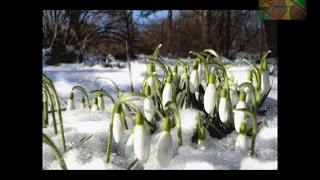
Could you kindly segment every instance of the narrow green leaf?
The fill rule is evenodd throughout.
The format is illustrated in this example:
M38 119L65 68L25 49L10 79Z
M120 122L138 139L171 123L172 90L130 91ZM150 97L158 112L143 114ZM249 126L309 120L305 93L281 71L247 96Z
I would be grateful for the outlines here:
M87 103L90 109L91 109L91 107L89 99L86 91L83 87L79 86L74 86L72 89L72 91L76 89L81 91L85 96L87 100Z
M208 52L216 57L217 57L217 58L219 62L221 66L222 64L222 62L219 54L215 51L211 49L205 49L204 52Z
M94 91L90 91L89 94L95 94L95 93L104 95L108 97L112 102L114 105L115 103L115 102L112 96L107 92L103 90L92 90Z
M169 75L165 65L160 61L156 59L148 59L148 61L152 62L160 66L160 67L164 72L167 77Z
M77 143L71 146L72 147L68 150L72 150L71 149L79 147L81 145L91 138L93 135L94 134L91 134L83 138Z
M200 59L201 63L206 64L206 58L202 55L201 54L196 52L191 51L188 53L196 55L199 59Z
M118 94L120 91L121 91L117 84L109 78L103 77L97 77L93 79L93 81L100 80L106 80L106 82L102 84L101 83L100 89L101 89L103 85L107 84L112 85L116 90Z
M247 108L240 108L232 110L235 112L238 111L243 112L251 116L252 117L254 117L253 112Z
M137 158L128 168L128 170L135 170L139 162Z
M42 138L43 142L48 145L52 148L58 161L60 165L63 170L68 170L62 154L61 153L53 142L47 135L43 133Z
M213 66L222 71L225 72L225 70L223 66L215 62L211 62L204 65Z
M271 85L267 93L268 94L263 95L263 96L260 101L259 104L258 108L262 108L261 107L268 96L268 95L270 92L272 88L272 85Z
M162 45L163 44L159 44L157 48L155 50L152 56L152 59L155 59L156 58L159 51Z

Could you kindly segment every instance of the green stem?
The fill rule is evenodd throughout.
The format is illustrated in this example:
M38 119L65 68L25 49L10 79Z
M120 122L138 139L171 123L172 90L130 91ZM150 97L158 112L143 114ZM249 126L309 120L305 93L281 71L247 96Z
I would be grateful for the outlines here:
M106 159L106 163L109 163L110 161L111 147L112 143L113 131L113 123L115 112L119 105L121 105L123 101L130 97L141 97L146 98L148 97L143 94L139 93L127 93L120 97L115 104L113 109L110 121L109 132L108 144L107 149Z
M160 67L163 71L168 78L168 76L169 74L167 70L165 65L160 61L156 59L148 59L148 61L152 62L160 66Z
M47 94L47 97L49 97L49 99L51 111L54 127L54 132L56 136L57 134L57 127L55 115L54 107L53 103L51 95L50 97L50 92L46 84L44 83L42 83L45 90Z
M123 118L124 124L127 131L128 129L128 127L125 114L122 106L121 108L121 115Z
M178 136L178 143L179 147L182 146L182 134L181 125L179 111L177 107L175 102L173 102L174 110L174 117L177 130Z
M217 57L218 61L220 64L221 65L223 65L219 54L215 51L211 49L205 49L204 52L208 52L213 55Z
M48 108L47 95L44 91L43 94L45 97L45 101L44 99L43 104L44 110L43 108L44 114L45 125L49 125L48 114Z
M75 86L72 88L72 92L74 89L77 89L81 91L85 96L87 100L88 106L91 110L91 105L87 94L84 88L80 86Z
M56 104L59 117L60 128L62 140L62 144L63 146L64 152L66 152L66 148L64 132L62 116L61 111L60 104L56 90L52 82L47 76L43 74L43 81L49 85L49 86L52 90L54 94Z
M257 112L256 103L253 107L253 126L252 135L251 150L251 155L255 154L254 153L255 143L257 132Z
M68 170L65 162L63 157L61 153L51 139L45 134L43 134L42 137L43 142L48 145L52 148L55 154L56 158L57 158L60 165L63 170Z

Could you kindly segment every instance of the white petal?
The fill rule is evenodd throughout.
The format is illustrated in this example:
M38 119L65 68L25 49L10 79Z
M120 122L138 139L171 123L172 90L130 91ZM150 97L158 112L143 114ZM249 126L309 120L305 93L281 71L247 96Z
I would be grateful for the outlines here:
M92 111L100 111L100 110L97 104L93 104Z
M67 111L72 110L76 109L75 108L74 100L73 99L69 99L68 102L67 107Z
M230 97L232 104L232 106L236 105L238 103L239 99L237 91L235 86L234 85L230 87Z
M234 114L234 123L235 129L238 133L240 132L240 128L241 124L244 120L245 116L245 113L244 112L236 111ZM246 106L245 102L241 101L240 100L236 107L236 109L242 108L246 108Z
M253 98L253 93L251 89L247 87L245 87L244 90L246 94L246 103L253 102L254 96Z
M135 135L131 134L126 144L125 151L125 155L127 158L131 157L134 153L134 143L133 138L134 140L134 136Z
M193 70L191 73L190 79L190 83L189 84L191 93L195 93L198 89L198 74L197 70Z
M98 105L100 110L103 111L105 110L105 105L103 97L98 97Z
M82 109L86 108L86 107L85 103L81 103L80 109L81 108Z
M158 142L157 149L157 158L159 165L161 165L163 167L168 167L172 159L173 153L173 142L171 134L169 132L163 131Z
M116 143L120 143L124 136L125 132L124 122L120 114L116 113L115 114L113 124L113 136L115 140Z
M170 101L172 101L172 85L167 83L166 82L164 89L163 88L162 102L164 108L165 106L165 104Z
M201 83L203 78L203 70L202 65L199 65L198 68L198 87Z
M247 138L245 134L239 134L236 140L235 146L235 150L244 154L248 152L248 149Z
M224 123L226 122L228 117L229 111L227 100L226 98L221 98L219 104L219 116L222 122Z
M144 101L144 114L147 120L150 121L153 119L155 112L152 98L145 98Z
M204 108L207 113L210 114L214 111L215 103L215 85L213 84L209 84L205 92L204 97Z
M144 123L144 126L138 125L135 126L134 135L134 150L136 157L141 163L145 163L148 161L150 153L150 139L151 139L148 133L146 125Z
M150 79L149 77L147 81L151 89L151 96L153 96L156 92L156 85L154 79L155 78L150 77Z
M202 140L198 139L198 149L205 150L207 149L207 145L206 140Z
M261 77L262 81L261 86L261 93L265 95L265 93L266 95L270 87L270 80L269 75L267 71L265 71L261 73Z

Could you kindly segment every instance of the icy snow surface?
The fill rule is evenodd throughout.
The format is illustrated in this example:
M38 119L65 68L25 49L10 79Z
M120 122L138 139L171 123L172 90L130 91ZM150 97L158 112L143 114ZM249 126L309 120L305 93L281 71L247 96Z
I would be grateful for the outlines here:
M171 129L171 133L174 144L174 151L173 158L168 168L163 168L158 165L156 158L156 146L160 137L161 127L152 135L150 155L148 162L142 165L138 164L137 169L210 169L214 170L243 169L277 169L277 159L278 155L277 144L277 125L278 119L277 112L277 76L271 75L272 89L264 105L268 110L264 118L267 122L268 126L262 125L259 126L255 150L257 156L253 159L247 154L242 156L235 151L235 141L238 133L234 132L220 140L211 137L207 131L207 137L208 149L204 151L196 148L197 146L190 141L195 123L196 110L191 109L181 110L180 114L182 130L183 146L178 149L178 141L176 128ZM76 110L68 111L62 111L63 122L67 149L87 135L94 134L89 140L77 148L67 151L64 155L65 161L68 169L127 169L135 159L133 156L128 158L124 156L126 142L130 135L132 126L134 126L133 117L127 114L127 119L129 130L126 130L124 142L117 144L113 141L110 159L112 163L106 164L105 162L107 147L109 127L109 122L113 105L109 99L105 97L106 111L102 112L93 112L89 109L79 109L82 95L81 91L75 90L75 100ZM129 92L130 90L130 85L128 68L119 69L117 68L103 68L99 66L87 67L81 64L61 64L61 66L43 66L43 72L53 81L59 96L67 100L72 87L78 85L84 87L86 91L97 90L103 81L91 81L95 77L107 77L116 82L120 89ZM132 62L132 77L135 93L141 89L142 82L147 73L147 67L146 62ZM51 148L47 145L43 143L43 169L61 169L57 161ZM62 146L59 124L58 125L58 135L54 135L52 117L49 113L49 126L42 131L50 137L62 152ZM250 66L241 63L241 67L229 69L234 73L235 81L239 84L246 79L246 75L244 71L250 69ZM110 93L116 101L116 92L111 85L106 85L102 88ZM157 65L156 69L160 78L162 78L163 72ZM141 100L134 101L141 109L143 104ZM172 66L175 62L163 61L164 63ZM89 95L91 106L94 95ZM250 147L252 139L248 137L248 146ZM61 101L62 108L67 107ZM179 74L184 71L179 67ZM190 60L188 65L192 66L192 60ZM259 115L258 121L262 119ZM224 58L223 62L228 62ZM277 67L273 70L277 71ZM186 58L183 61L187 62Z

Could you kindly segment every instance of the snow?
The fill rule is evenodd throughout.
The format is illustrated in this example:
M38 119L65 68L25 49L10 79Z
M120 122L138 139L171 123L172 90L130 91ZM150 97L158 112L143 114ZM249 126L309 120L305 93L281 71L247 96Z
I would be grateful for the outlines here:
M269 76L273 85L269 95L262 108L266 107L268 110L266 114L263 118L267 121L268 127L264 125L259 126L255 149L256 156L253 160L249 154L241 155L235 151L235 142L238 134L235 132L230 133L224 138L219 140L211 137L207 131L207 140L208 146L207 150L203 150L197 149L197 145L191 142L191 138L195 125L195 119L197 110L191 109L180 110L180 116L183 142L183 146L178 149L178 140L176 127L171 130L174 147L173 157L168 168L161 168L157 162L156 155L156 148L161 134L162 124L158 123L158 130L151 136L151 143L150 156L148 162L142 165L138 164L137 169L204 169L223 170L246 169L277 169L277 158L278 154L277 143L277 125L278 121L277 98L277 68L274 69L275 73ZM109 132L109 122L113 105L109 99L105 97L106 111L93 112L89 109L79 109L81 101L82 94L79 90L74 90L75 105L77 109L70 111L62 111L64 129L67 149L71 147L73 143L79 142L83 137L93 134L91 138L76 149L72 149L63 154L68 169L127 169L135 159L133 156L125 157L125 145L131 133L131 128L135 125L133 116L126 114L127 121L129 129L125 131L125 141L118 144L113 141L110 159L111 163L107 164L105 162ZM104 68L98 65L91 67L81 64L62 64L59 66L43 66L43 73L52 79L56 88L58 95L67 100L72 87L80 85L87 91L98 90L103 80L95 81L91 80L96 77L107 77L116 82L120 89L126 92L130 92L130 79L128 68ZM147 74L146 56L141 55L137 58L142 61L133 61L132 66L132 78L135 92L140 91L143 80ZM51 148L47 145L43 143L43 169L61 169L57 161ZM54 141L59 150L62 150L61 136L59 123L57 119L58 134L54 136L52 117L49 113L49 126L42 131ZM250 69L251 67L241 62L240 67L228 69L234 73L235 80L238 84L246 80L246 75L244 71ZM106 85L102 88L110 94L116 100L116 90L110 85ZM143 101L138 99L134 101L138 106L142 110ZM173 66L175 61L162 61L167 65ZM156 66L159 77L163 75L162 69ZM90 102L92 106L92 99L95 95L89 94ZM247 138L249 149L251 145L251 138ZM190 68L194 59L189 59ZM183 69L179 67L179 74L183 73ZM223 58L224 63L230 63L227 59ZM61 102L62 108L66 105ZM186 59L181 59L185 62L189 61ZM258 120L263 119L259 115Z

